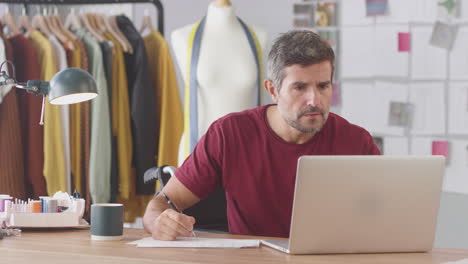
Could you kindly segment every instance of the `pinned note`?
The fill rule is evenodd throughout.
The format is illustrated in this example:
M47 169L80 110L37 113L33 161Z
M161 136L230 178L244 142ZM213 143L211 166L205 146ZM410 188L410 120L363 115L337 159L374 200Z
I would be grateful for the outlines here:
M336 106L340 104L341 102L341 88L340 84L335 82L334 84L333 82L332 95L331 102L331 106Z
M374 136L372 137L375 144L380 151L380 152L383 156L384 152L384 142L383 137L378 136Z
M367 0L366 4L367 16L383 15L386 11L388 2L387 0Z
M315 25L319 27L336 26L336 3L334 2L319 2L321 3L317 3L315 11Z
M294 14L293 21L293 26L296 28L309 28L314 26L314 7L312 3L296 3L298 4L294 4L293 9Z
M457 26L437 21L434 25L430 41L430 44L437 47L444 48L448 50L451 50L457 34Z
M460 14L460 1L458 0L439 0L437 4L438 6L438 17L443 19L452 18L458 17Z
M446 157L447 160L448 158L449 145L448 141L433 141L432 144L432 155L441 155Z
M389 121L389 126L396 126L405 127L410 125L412 120L413 108L412 104L403 102L390 102Z
M445 157L446 164L450 163L449 162L449 142L447 141L433 141L432 144L432 155L441 155Z
M398 35L398 51L401 52L409 52L410 50L410 33L408 32L399 32Z

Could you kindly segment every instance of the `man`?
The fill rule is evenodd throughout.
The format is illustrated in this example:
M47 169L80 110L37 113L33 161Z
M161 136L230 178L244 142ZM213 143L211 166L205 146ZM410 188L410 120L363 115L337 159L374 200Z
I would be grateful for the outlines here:
M264 81L264 86L276 104L263 106L237 113L231 113L215 121L198 143L193 152L170 180L162 191L182 211L206 197L215 186L222 186L226 193L229 232L236 234L288 237L290 226L297 161L301 155L376 155L380 154L369 133L361 127L351 124L339 116L329 112L332 90L332 78L334 70L334 53L330 46L315 33L308 31L290 31L277 38L268 56L268 67L270 78ZM170 209L166 198L159 194L148 204L144 218L145 229L152 234L153 238L163 240L172 240L179 236L190 236L195 222L194 218Z

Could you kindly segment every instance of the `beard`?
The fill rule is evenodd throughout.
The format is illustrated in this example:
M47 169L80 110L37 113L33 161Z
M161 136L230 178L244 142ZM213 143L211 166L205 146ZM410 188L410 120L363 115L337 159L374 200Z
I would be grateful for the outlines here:
M283 119L285 120L287 124L294 128L303 133L316 133L320 131L323 127L327 119L329 114L329 110L324 110L317 107L309 106L297 113L295 118L290 118L286 116L283 115ZM316 123L320 121L315 120L310 120L309 124L311 124L311 126L305 125L300 122L300 118L309 113L318 113L322 116L322 121L318 124L313 124L311 123Z

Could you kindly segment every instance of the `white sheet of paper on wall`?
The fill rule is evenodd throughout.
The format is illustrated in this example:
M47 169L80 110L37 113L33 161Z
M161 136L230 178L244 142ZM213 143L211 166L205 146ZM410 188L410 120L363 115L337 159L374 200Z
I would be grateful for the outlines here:
M449 76L451 80L468 80L468 37L468 27L460 27L452 49L450 53L450 65Z
M368 17L366 14L366 0L346 0L340 2L341 8L341 22L342 26L370 25L374 23L374 17Z
M414 115L411 130L411 134L416 135L440 135L445 134L445 97L444 91L445 87L443 82L413 82L410 86L410 97L409 101L414 105Z
M442 48L444 49L451 50L457 35L457 26L458 25L445 23L437 20L433 27L433 30L431 35L430 44L436 47Z
M407 155L409 154L408 145L408 137L385 137L384 140L384 155Z
M374 92L374 84L371 82L362 82L346 81L342 81L341 84L342 104L341 115L350 122L357 125L361 126L372 132L377 127L376 123L377 115L373 115L372 112L374 111L375 103L374 99L372 95Z
M467 163L468 157L468 150L467 152L468 141L464 140L450 140L450 161L447 165L445 172L445 176L443 189L446 191L461 193L468 193L468 167Z
M375 76L390 77L408 77L409 52L399 52L399 40L398 33L403 32L409 32L409 26L405 25L400 26L388 25L377 25L375 31L375 39L376 61Z
M447 65L446 58L448 52L444 49L432 46L429 42L432 32L432 27L428 26L414 26L411 31L411 78L414 80L444 80L447 75Z
M468 82L450 82L448 88L449 92L448 109L448 133L452 135L468 135Z
M372 77L374 72L375 58L374 56L375 52L375 37L374 27L343 27L341 33L341 38L342 43L341 48L341 76L343 79L350 78L368 78Z
M436 20L438 15L438 8L437 4L438 0L412 0L410 1L405 1L408 2L413 2L411 7L409 7L411 11L410 18L410 22L432 22Z
M459 6L460 12L458 20L461 22L468 22L468 2L465 0L461 1L460 2L460 8Z
M410 155L432 155L432 141L435 140L431 137L413 137L411 141L411 150Z

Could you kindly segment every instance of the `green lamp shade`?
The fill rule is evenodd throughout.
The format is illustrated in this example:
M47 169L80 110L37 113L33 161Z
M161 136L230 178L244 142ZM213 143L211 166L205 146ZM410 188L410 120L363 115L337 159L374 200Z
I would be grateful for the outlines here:
M48 92L49 102L52 104L60 105L77 103L93 99L98 95L96 83L91 74L86 71L76 68L68 68L62 71L61 71L54 75L49 84L49 94Z

